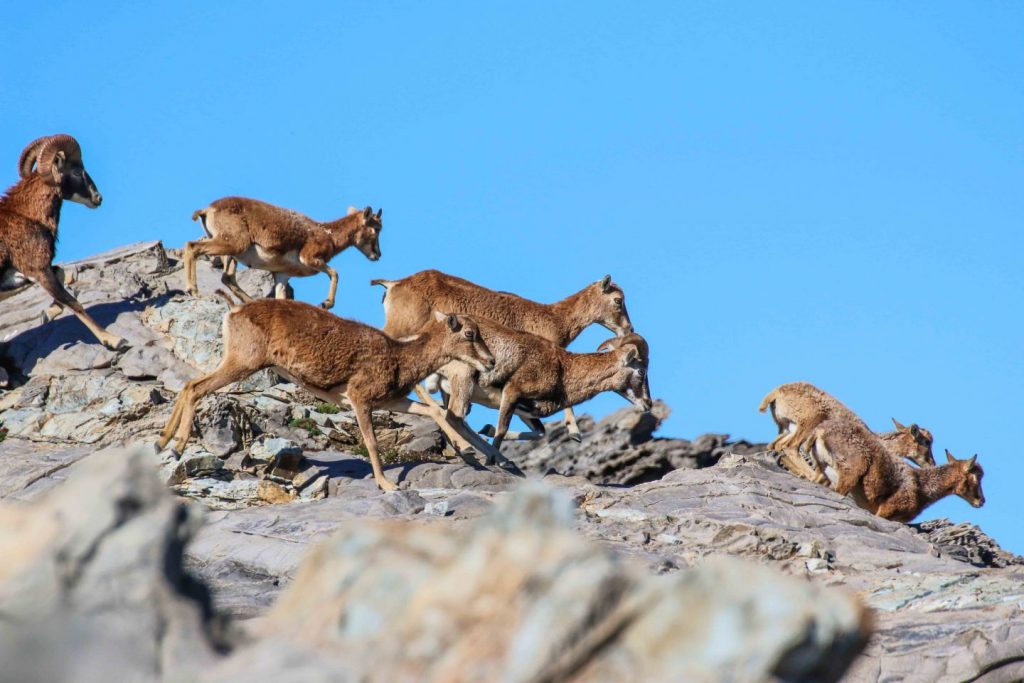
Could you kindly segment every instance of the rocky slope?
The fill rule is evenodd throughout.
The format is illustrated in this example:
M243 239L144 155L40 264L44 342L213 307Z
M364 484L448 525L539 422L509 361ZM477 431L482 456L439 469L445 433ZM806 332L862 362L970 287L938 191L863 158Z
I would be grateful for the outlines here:
M12 680L233 680L271 672L288 680L716 680L833 680L847 668L844 680L1019 680L1024 674L1024 565L973 526L937 521L908 526L877 519L826 489L787 475L760 446L709 434L691 441L653 437L668 408L659 403L651 416L625 409L598 421L582 418L583 442L575 443L558 427L541 442L510 444L506 451L529 476L529 481L447 457L438 430L427 420L383 413L374 416L398 492L383 495L372 483L351 416L264 372L201 403L200 434L179 461L128 444L152 444L182 383L218 362L222 300L182 297L176 253L146 242L73 264L79 296L99 321L133 344L126 353L107 353L70 315L42 326L37 315L49 303L36 288L0 304L4 358L12 384L0 397L0 418L8 434L0 449L0 658ZM269 291L270 279L246 270L239 281L251 292ZM212 293L220 274L200 262L200 289Z

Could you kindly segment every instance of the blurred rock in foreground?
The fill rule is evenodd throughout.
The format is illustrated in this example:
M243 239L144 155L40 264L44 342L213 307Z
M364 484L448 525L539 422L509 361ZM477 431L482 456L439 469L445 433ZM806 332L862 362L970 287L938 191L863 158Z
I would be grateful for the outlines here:
M0 679L24 682L142 680L185 680L194 678L216 659L216 628L211 620L209 595L205 587L182 571L182 553L199 521L162 486L155 476L156 458L140 449L130 450L110 449L83 460L66 483L36 505L6 503L0 509Z

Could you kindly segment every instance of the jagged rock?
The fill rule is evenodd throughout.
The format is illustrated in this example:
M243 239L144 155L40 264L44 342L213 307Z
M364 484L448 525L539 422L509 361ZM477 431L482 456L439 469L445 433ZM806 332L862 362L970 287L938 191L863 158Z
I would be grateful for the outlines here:
M243 408L237 399L215 394L210 401L204 402L204 406L198 413L197 420L200 425L199 436L204 446L212 453L221 457L226 457L240 448L244 441L252 441L254 426L249 415Z
M1024 558L1004 550L990 537L978 527L969 523L954 524L947 519L939 519L911 525L926 535L927 539L938 548L942 554L979 567L1007 567L1015 565L1024 565Z
M409 457L438 455L443 451L445 442L442 433L436 424L428 418L415 415L378 411L373 413L373 421L379 449L383 453L401 451ZM328 434L332 442L338 446L363 447L361 435L354 417L349 411L330 416L336 428Z
M570 439L568 431L561 423L549 424L544 438L533 441L508 442L502 451L523 470L542 473L554 472L566 476L581 476L595 483L631 485L656 480L675 469L705 467L715 464L724 453L752 453L765 449L765 444L751 444L745 441L730 443L727 435L705 434L692 442L682 439L659 439L652 436L671 411L662 401L656 401L650 413L643 413L632 407L623 408L609 415L596 424L586 416L577 421L581 430L582 444Z
M181 552L196 528L197 519L170 496L154 477L155 458L141 450L97 452L78 463L69 480L35 505L3 505L0 510L0 642L4 679L14 681L182 680L195 678L215 659L218 643L211 638L208 597L204 588L181 571Z
M163 481L169 485L179 485L191 478L205 478L218 472L224 468L224 463L217 455L200 452L198 453L184 453L180 459L170 461L162 471L164 472Z

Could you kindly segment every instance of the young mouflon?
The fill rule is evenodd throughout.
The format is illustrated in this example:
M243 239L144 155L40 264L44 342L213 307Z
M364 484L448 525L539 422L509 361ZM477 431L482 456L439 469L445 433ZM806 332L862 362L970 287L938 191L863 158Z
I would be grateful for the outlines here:
M983 471L975 456L965 460L957 460L946 450L947 464L933 467L914 467L903 459L888 452L880 439L859 421L841 417L832 417L816 426L801 447L807 450L815 460L835 469L838 477L831 488L844 495L851 495L858 505L886 519L908 523L931 504L950 494L956 494L979 509L985 502L982 486Z
M495 368L481 372L458 362L449 363L437 372L443 377L442 385L450 395L449 410L456 418L464 418L471 402L499 409L497 428L485 432L494 437L493 446L499 449L508 432L512 415L517 414L534 429L534 435L544 432L539 419L608 391L617 392L642 411L649 411L652 404L647 376L650 349L643 337L634 333L610 339L601 344L597 353L573 353L552 342L532 334L511 329L487 319L478 318L480 334L495 357Z
M187 292L194 296L198 294L196 279L196 257L203 254L225 257L223 283L244 302L252 299L238 284L235 275L238 261L250 267L269 271L275 276L275 298L284 299L289 278L309 276L321 272L328 274L330 281L328 296L320 306L327 309L334 307L338 282L338 274L328 262L347 247L354 246L373 262L380 258L379 236L382 228L382 209L375 212L368 206L360 211L351 206L346 216L334 221L318 222L300 213L257 200L240 197L224 197L193 213L193 220L200 220L208 238L186 243L183 256Z

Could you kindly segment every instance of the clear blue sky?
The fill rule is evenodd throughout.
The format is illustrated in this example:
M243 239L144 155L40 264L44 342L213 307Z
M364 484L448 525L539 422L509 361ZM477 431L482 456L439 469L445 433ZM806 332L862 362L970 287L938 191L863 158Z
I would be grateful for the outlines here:
M980 511L953 497L925 514L977 522L1009 548L1024 553L1021 507L1024 457L1016 451L1023 411L1021 221L1024 204L1024 6L1019 3L523 3L156 3L6 2L0 10L0 150L4 185L14 181L17 154L36 135L75 133L105 201L98 211L66 206L58 258L76 258L130 241L157 238L174 247L201 234L190 213L222 195L259 197L325 219L341 215L349 204L384 207L383 259L371 264L353 249L334 260L342 278L336 313L380 325L380 292L366 282L433 267L549 302L609 273L625 288L634 323L652 344L651 387L674 411L661 434L690 437L709 430L766 441L775 429L756 409L763 394L781 382L806 379L835 394L881 430L892 416L929 426L936 434L936 456L981 454L988 505ZM297 282L300 298L319 303L327 288L326 276ZM592 328L572 348L592 351L607 334ZM624 403L611 395L585 407L600 415Z

